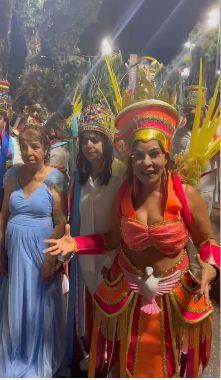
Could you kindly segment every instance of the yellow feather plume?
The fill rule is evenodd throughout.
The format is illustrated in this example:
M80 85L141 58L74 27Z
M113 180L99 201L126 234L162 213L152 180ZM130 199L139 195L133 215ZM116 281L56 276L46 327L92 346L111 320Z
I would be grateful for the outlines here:
M114 94L115 99L114 104L117 114L122 108L122 98L118 84L116 76L112 68L110 58L107 54L104 58L109 75L111 83L111 84Z
M215 110L215 108L218 95L219 92L220 80L217 81L212 99L211 100L205 117L201 126L201 119L203 95L203 79L202 60L200 61L199 80L197 101L191 137L189 146L186 151L175 155L174 159L184 183L190 184L194 186L198 183L201 175L207 163L220 149L219 138L214 141L213 140L220 122L220 108L219 104Z

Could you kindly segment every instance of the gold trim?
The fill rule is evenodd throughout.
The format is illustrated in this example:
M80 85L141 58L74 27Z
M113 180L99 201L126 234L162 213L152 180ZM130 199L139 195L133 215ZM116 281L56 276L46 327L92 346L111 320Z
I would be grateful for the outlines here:
M97 295L98 298L102 300L102 301L108 305L115 305L121 301L121 300L127 296L129 296L131 294L132 290L128 287L128 292L125 291L121 293L122 294L118 296L120 297L114 299L114 301L111 301L106 298L104 299L99 293L99 296Z
M201 308L197 308L186 306L182 301L179 296L180 295L176 295L175 288L170 292L174 295L174 298L178 304L182 306L186 310L192 312L203 312L211 308L209 307L212 306L210 300L210 305L205 305L205 307ZM192 297L194 297L194 288L188 286L184 280L184 275L183 275L178 282L178 283L183 290L185 295L186 293ZM191 273L189 269L186 273L188 274L188 271L191 277Z
M199 318L196 320L192 321L184 319L177 306L177 303L173 294L171 293L169 293L169 296L171 300L172 304L175 309L177 313L177 314L183 323L188 326L189 324L192 325L193 325L202 321L209 317L213 312L214 311L213 308L205 315L200 318Z
M167 377L166 357L166 350L165 337L165 333L164 316L164 309L163 300L162 296L159 297L160 305L160 310L161 308L160 315L160 322L161 338L162 356L162 363L163 377Z
M154 99L149 99L151 100L146 100L133 103L133 104L126 107L122 110L119 113L116 118L115 124L117 125L118 121L122 116L123 115L129 111L135 109L139 109L144 107L145 106L162 106L167 109L171 111L177 118L177 124L179 121L179 115L175 108L171 105L163 101Z
M174 271L183 261L187 255L186 250L184 250L177 262L170 268L164 271L160 276L163 277L167 274ZM187 268L182 271L181 270L181 274L180 279L189 269L189 267L187 267Z
M181 255L178 260L172 267L167 269L159 275L161 276L159 277L163 277L167 274L174 271L182 262L187 255L186 250L184 250L184 251ZM137 268L130 260L126 255L123 249L122 245L121 244L121 249L119 255L122 255L123 257L131 267L132 270L137 274L141 276L144 276L145 273L140 269ZM182 271L181 272L181 276L183 277L185 273L189 270L189 267L188 267ZM122 266L120 262L118 261L120 267L122 268Z
M133 368L134 366L133 374L136 375L138 360L137 361L138 353L139 341L141 325L141 320L142 314L140 309L139 311L138 327L137 334L136 345L134 355L134 364ZM143 297L139 296L141 297L141 302L143 301ZM135 375L134 377L136 377Z
M98 302L94 299L95 306L96 306L103 315L108 318L112 318L118 316L125 311L125 310L128 306L130 302L135 294L136 293L132 292L131 293L128 297L128 299L120 310L115 313L109 314L106 313L100 306Z
M159 130L150 128L138 128L131 132L131 133L128 139L129 141L129 146L131 147L135 141L142 141L146 142L152 140L159 140L161 143L165 151L169 150L167 148L167 147L169 140L170 142L170 137L166 136L166 134L160 132Z
M196 313L200 313L205 312L210 309L210 308L211 307L207 306L200 308L196 308L185 305L181 300L172 289L172 293L174 297L174 298L176 301L176 303L187 311Z
M154 227L162 225L173 224L174 222L178 222L183 225L184 224L182 220L183 219L175 219L164 221L164 220L162 221L150 224L147 225L147 224L139 220L128 217L123 216L123 218L125 218L130 221L138 221L140 225L141 224L148 228L153 227Z
M94 125L93 126L87 125L81 125L79 128L79 133L82 133L86 131L90 131L99 132L107 136L112 143L113 143L114 138L114 134L107 130L103 127Z
M124 276L123 273L119 273L119 274L116 279L112 281L110 280L108 280L107 276L108 274L106 273L104 277L104 282L105 286L113 287L117 285L118 285Z
M138 298L138 296L140 295L136 294L132 303L129 319L128 326L128 341L127 350L127 354L128 356L128 351L130 346L131 338L131 333L132 325L134 317L134 312L135 308ZM134 368L134 365L133 366ZM127 371L127 368L126 369ZM131 376L132 378L132 375Z
M177 351L176 344L175 333L172 320L172 315L170 301L168 295L169 294L165 294L165 299L167 308L167 312L169 324L171 339L174 356L175 366L175 373L174 373L173 377L177 377L175 375L179 373L179 365Z

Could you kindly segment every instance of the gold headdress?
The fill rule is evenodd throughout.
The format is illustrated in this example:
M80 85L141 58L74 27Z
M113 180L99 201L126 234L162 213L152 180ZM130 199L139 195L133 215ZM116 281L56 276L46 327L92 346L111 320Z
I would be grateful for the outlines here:
M192 131L190 141L190 143L185 152L182 152L174 156L175 163L181 175L183 182L195 186L198 182L206 164L220 149L220 143L219 138L214 138L218 127L220 123L220 105L216 106L216 102L219 91L220 79L217 83L207 111L201 126L201 110L204 99L204 93L202 69L202 60L200 63L199 82L197 94L197 101Z
M191 85L186 88L186 92L184 100L183 108L190 108L194 107L194 109L197 105L198 93L199 89L198 85ZM206 99L207 89L206 87L202 87L202 107L205 107L206 105Z
M160 141L166 151L169 151L170 142L175 129L178 125L179 118L176 109L172 106L176 99L176 90L175 88L170 96L166 83L158 90L155 82L155 78L162 68L162 64L159 64L157 60L152 59L151 64L146 65L144 61L150 61L150 57L144 57L139 59L132 67L132 71L129 70L129 84L125 90L120 91L116 78L107 56L105 60L109 74L111 83L115 98L115 110L117 115L115 124L119 133L118 138L124 140L129 145L136 140L143 140L147 141L151 139L156 139Z
M30 125L37 125L44 126L49 116L49 114L47 110L42 106L38 103L35 104L26 106L25 106L22 113L25 120L25 124Z

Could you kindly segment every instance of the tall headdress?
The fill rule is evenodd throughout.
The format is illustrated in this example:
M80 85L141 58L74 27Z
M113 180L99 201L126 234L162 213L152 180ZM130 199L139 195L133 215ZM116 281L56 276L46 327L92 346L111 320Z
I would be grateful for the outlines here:
M197 100L193 125L191 134L190 143L185 151L175 155L174 160L182 178L183 182L195 186L198 182L203 171L207 163L213 156L219 152L220 146L220 139L215 137L216 132L220 123L220 105L216 106L217 97L219 92L220 80L217 82L212 99L211 100L206 114L202 122L201 117L201 110L204 103L204 93L202 67L202 60L200 63L199 79L199 83L197 87Z
M12 133L16 135L19 135L20 131L24 128L25 125L29 125L33 126L37 125L43 127L44 127L45 124L48 118L49 114L45 107L42 106L38 103L36 103L31 105L25 106L24 107L20 115L16 119L12 128Z
M10 83L6 80L0 80L0 114L6 117L6 118L10 118L12 114L12 110L10 97L9 95Z
M44 107L38 103L36 103L32 105L25 106L23 110L23 115L25 120L25 124L33 125L37 125L44 126L49 116L49 114L45 107Z
M191 86L187 86L185 93L184 101L183 104L183 108L196 108L197 104L198 95L199 87L198 85L189 85ZM203 86L202 87L202 108L206 106L206 102L207 88Z
M127 88L121 92L113 72L110 78L115 95L117 116L116 115L115 126L119 133L118 138L124 140L129 145L137 140L142 140L147 141L151 139L157 139L162 145L165 151L169 151L170 143L171 139L179 121L179 117L177 112L173 105L176 99L174 90L170 96L166 83L158 89L156 85L155 77L162 68L162 64L160 64L154 59L151 60L151 66L144 63L152 57L144 57L133 64L131 72L129 69L129 82Z
M93 131L101 133L107 136L110 141L113 142L114 138L114 116L110 111L108 108L103 105L98 103L99 104L91 104L85 107L82 112L79 122L79 133L81 133L85 131Z
M149 100L139 101L123 109L116 118L115 124L123 139L125 139L130 145L137 140L147 141L153 139L159 140L165 151L169 151L171 139L176 128L178 126L179 118L178 114L175 108L169 104L163 101L155 99L151 99Z

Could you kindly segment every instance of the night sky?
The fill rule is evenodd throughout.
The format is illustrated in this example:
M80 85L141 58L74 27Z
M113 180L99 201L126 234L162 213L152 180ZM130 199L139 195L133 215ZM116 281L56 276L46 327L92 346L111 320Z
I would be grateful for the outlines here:
M181 50L182 44L186 41L188 34L199 21L205 20L207 12L217 4L218 0L104 0L103 4L100 11L97 23L92 25L87 28L81 37L80 46L82 53L94 55L98 52L102 38L106 36L112 36L115 41L115 48L120 49L126 59L130 53L136 53L141 56L144 55L149 55L153 56L165 64L169 63L174 56ZM131 15L134 8L138 7L140 3L141 5L137 11L128 23L127 22Z
M109 36L114 39L114 45L115 49L120 49L125 60L127 60L130 53L136 53L140 56L147 55L153 56L166 65L178 54L187 38L188 34L198 22L206 19L206 15L210 9L218 4L218 0L104 0L98 16L98 21L94 24L90 25L84 32L80 39L80 47L82 54L89 55L95 55L100 54L101 41L104 37ZM11 52L9 62L9 70L17 76L21 74L25 62L26 50L25 41L20 29L17 24L17 19L13 17L12 39Z

